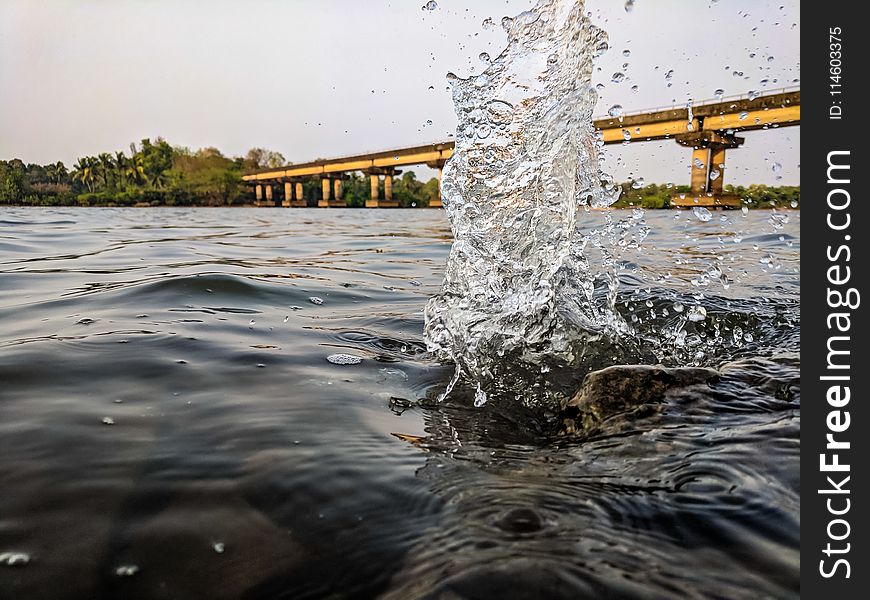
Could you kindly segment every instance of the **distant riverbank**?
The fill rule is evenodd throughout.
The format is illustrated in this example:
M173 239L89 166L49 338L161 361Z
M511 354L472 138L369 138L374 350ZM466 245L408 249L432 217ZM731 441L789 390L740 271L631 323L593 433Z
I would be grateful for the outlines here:
M242 180L243 174L267 168L276 168L289 163L280 153L261 148L251 148L244 157L227 157L215 148L192 149L171 145L161 137L153 141L146 138L138 144L130 144L129 153L123 151L82 157L70 168L60 162L46 165L28 164L18 159L0 160L0 205L33 206L105 206L136 207L167 206L251 206L254 202L254 192ZM737 194L747 208L797 208L800 204L800 186L725 185L723 190L729 194ZM622 192L615 208L642 207L648 209L670 208L672 195L690 192L688 185L656 184L643 185L641 180L621 183ZM414 171L407 171L392 181L392 197L403 208L426 207L439 195L438 181L434 177L425 182L417 180ZM342 183L343 197L349 207L363 207L371 195L369 177L361 173L349 173ZM303 196L314 207L322 193L320 180L314 178L302 182Z

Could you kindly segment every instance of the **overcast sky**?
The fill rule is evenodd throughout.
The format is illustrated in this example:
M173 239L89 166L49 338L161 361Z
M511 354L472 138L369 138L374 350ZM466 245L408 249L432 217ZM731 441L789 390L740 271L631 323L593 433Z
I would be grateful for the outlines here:
M454 131L455 119L444 76L449 70L463 76L482 69L479 53L498 54L506 39L500 27L486 29L480 25L487 16L496 21L531 7L531 0L440 0L433 11L420 10L424 0L210 0L206 2L191 0L0 0L0 158L46 163L61 160L70 165L78 156L122 149L144 137L164 136L171 144L191 147L216 146L229 156L242 154L253 145L276 149L293 162L445 140ZM608 30L612 48L599 60L596 80L606 84L595 114L602 114L615 102L629 110L711 98L718 87L728 95L799 85L799 2L795 0L637 0L628 12L624 0L586 0L594 22ZM748 133L745 146L729 153L726 183L799 183L799 126L775 131ZM618 180L643 176L647 182L689 183L689 153L672 141L607 147L608 168ZM623 71L628 78L616 85L610 81L614 72ZM782 164L780 172L772 172L773 162Z

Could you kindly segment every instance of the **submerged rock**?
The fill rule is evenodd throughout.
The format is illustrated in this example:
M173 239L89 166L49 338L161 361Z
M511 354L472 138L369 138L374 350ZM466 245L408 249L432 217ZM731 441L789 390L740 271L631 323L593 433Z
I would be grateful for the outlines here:
M634 365L619 365L592 372L586 375L578 391L561 405L561 414L564 435L587 434L597 431L610 420L620 416L629 419L637 414L654 409L654 405L659 402L671 391L698 385L706 385L719 379L720 373L714 369L696 367L668 368L662 366Z

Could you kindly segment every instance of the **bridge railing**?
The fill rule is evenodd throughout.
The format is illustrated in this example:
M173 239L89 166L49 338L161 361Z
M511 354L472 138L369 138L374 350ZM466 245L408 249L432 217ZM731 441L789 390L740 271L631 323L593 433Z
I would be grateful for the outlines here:
M687 108L689 101L682 103L675 103L648 108L639 109L628 112L624 112L621 116L630 116L670 110L679 110ZM693 100L691 102L693 108L709 104L715 104L748 99L750 94L746 93L727 96L719 98L708 98L697 101ZM778 88L768 89L758 93L759 96L766 96L800 91L800 85L795 85ZM592 118L595 120L602 120L612 118L608 115L601 115Z

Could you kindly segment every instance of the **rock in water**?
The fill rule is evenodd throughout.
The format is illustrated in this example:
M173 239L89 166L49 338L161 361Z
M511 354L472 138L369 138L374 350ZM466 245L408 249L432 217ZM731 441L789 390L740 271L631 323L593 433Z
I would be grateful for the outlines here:
M567 435L586 434L596 431L609 420L621 416L628 417L660 401L672 390L711 383L719 379L720 373L714 369L696 367L668 368L662 366L632 365L619 365L588 373L575 395L561 405L561 413L564 425L563 433Z

